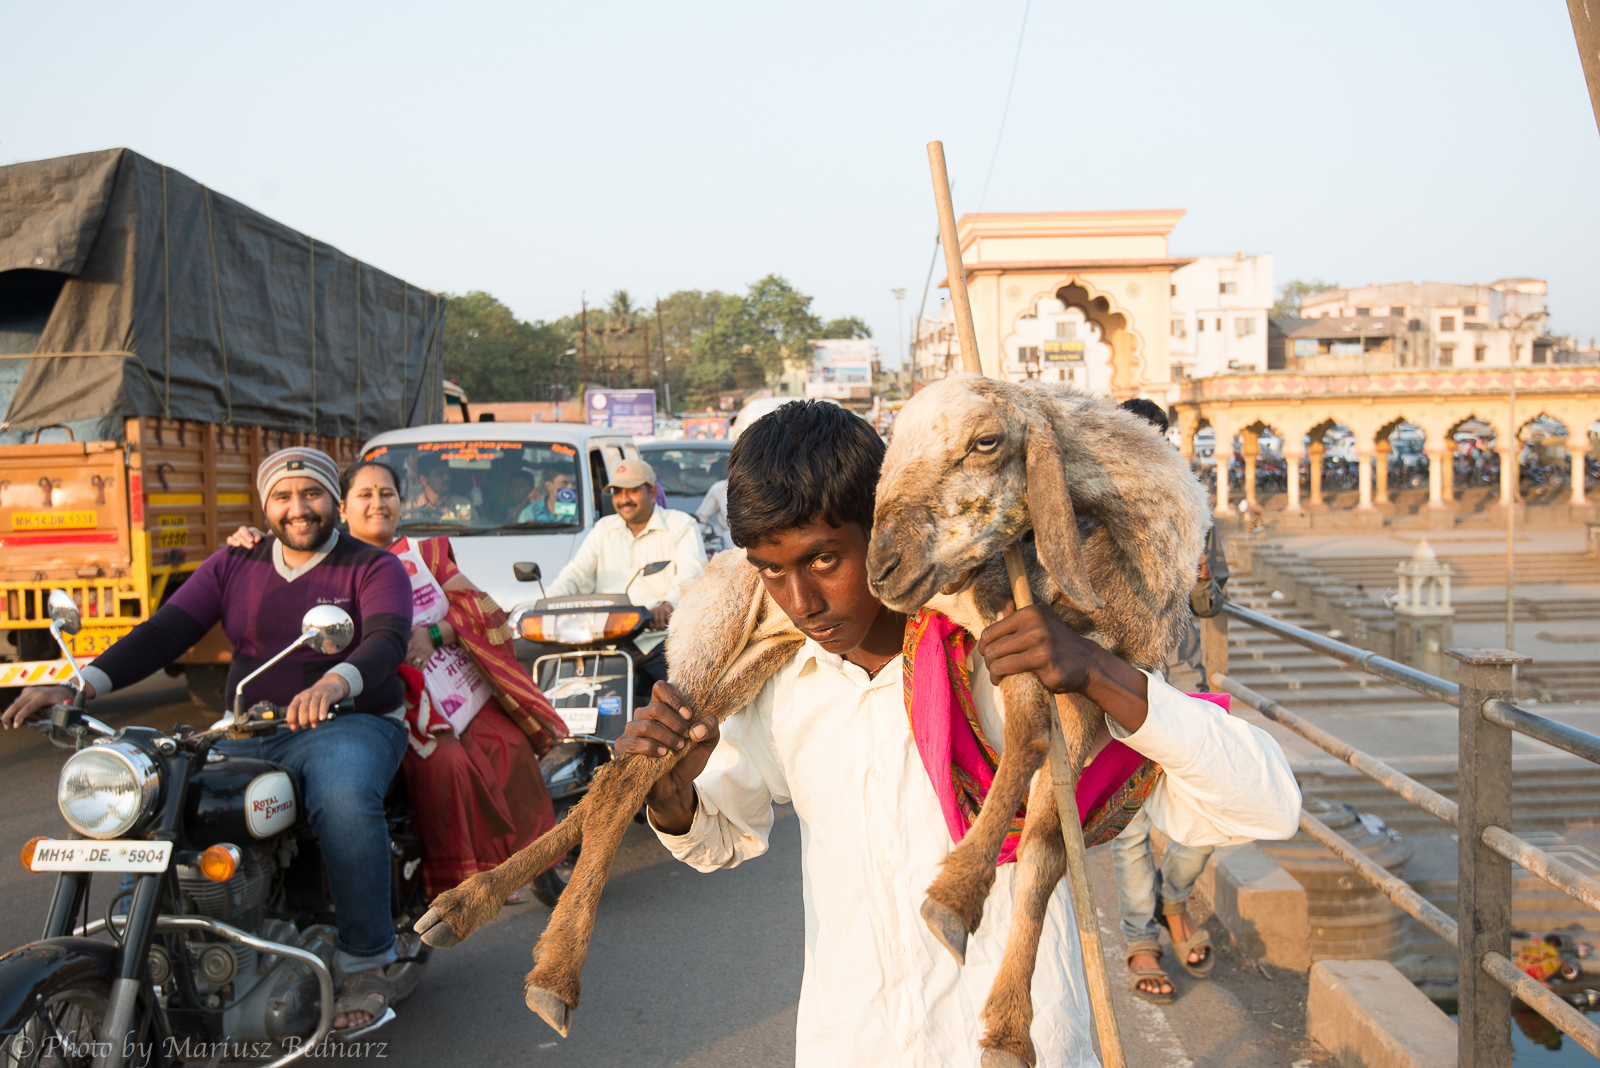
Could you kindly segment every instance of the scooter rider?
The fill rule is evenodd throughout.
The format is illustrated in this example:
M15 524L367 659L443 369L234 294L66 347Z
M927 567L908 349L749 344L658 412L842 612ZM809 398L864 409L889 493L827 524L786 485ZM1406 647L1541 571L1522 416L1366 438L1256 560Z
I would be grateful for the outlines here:
M230 548L211 554L158 611L82 670L92 698L130 685L175 660L219 622L235 650L226 693L231 709L235 684L296 638L302 613L318 603L345 608L355 620L355 637L340 655L299 649L251 682L243 695L246 708L261 700L287 706L289 732L216 744L219 750L280 763L301 775L311 828L319 838L338 926L338 964L344 976L336 1006L335 1029L361 1027L383 1013L392 993L382 970L398 956L391 917L389 844L383 798L405 750L403 695L397 671L410 637L413 593L399 558L337 533L338 470L331 456L298 446L273 453L258 468L257 485L272 534L250 550ZM28 688L0 717L5 727L16 727L72 695L65 687ZM333 705L349 697L353 713L328 718Z
M704 573L707 561L697 522L688 513L656 506L656 474L650 464L640 459L625 459L616 465L605 491L610 492L615 514L600 518L572 559L545 591L550 598L572 594L631 593L636 603L651 609L651 627L633 640L641 656L635 663L635 704L647 703L653 682L665 681L667 672L663 643L668 622L686 584ZM662 560L673 565L652 576L639 573L644 566Z

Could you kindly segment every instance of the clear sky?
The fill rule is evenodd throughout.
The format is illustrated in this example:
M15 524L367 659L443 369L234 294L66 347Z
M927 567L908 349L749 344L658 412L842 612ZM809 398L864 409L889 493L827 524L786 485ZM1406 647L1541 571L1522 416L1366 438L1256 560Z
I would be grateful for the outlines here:
M978 210L1016 52L1024 0L905 3L496 3L54 4L0 0L8 48L0 111L0 163L126 145L429 290L489 290L527 318L553 318L623 287L642 302L681 288L736 290L772 271L814 296L819 314L864 316L887 357L898 345L893 287L907 288L907 319L923 291L936 227L924 143L945 141L959 212ZM1481 282L1524 274L1549 279L1553 331L1600 336L1600 259L1595 253L1600 142L1562 2L1092 3L1033 0L1014 95L985 211L1187 208L1170 242L1174 254L1273 252L1278 280L1314 277L1349 285L1406 280Z

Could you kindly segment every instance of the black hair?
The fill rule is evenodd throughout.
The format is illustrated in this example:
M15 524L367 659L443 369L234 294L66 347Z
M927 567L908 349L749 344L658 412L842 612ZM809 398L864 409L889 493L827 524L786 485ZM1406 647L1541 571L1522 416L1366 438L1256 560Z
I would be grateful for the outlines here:
M341 500L347 500L356 474L364 468L374 468L386 472L391 478L397 493L403 496L404 492L402 479L395 469L388 464L375 460L361 460L349 466L342 474L340 478L340 494Z
M730 453L727 471L727 510L730 533L735 544L743 548L786 530L796 529L820 517L834 527L853 521L869 532L872 525L876 487L885 450L883 442L864 419L837 405L815 400L793 401L758 419L743 432Z
M1170 425L1168 417L1162 408L1154 402L1145 398L1134 398L1122 403L1119 407L1143 418L1155 426L1165 435Z
M449 466L449 462L436 453L420 453L417 458L416 465L418 475L424 477L428 474L440 468Z

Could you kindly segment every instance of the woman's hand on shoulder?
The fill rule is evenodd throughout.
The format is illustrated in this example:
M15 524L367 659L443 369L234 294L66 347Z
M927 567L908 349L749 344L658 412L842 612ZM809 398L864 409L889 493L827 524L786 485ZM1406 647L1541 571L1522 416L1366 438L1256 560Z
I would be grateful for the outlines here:
M252 549L266 536L265 532L250 526L240 526L226 540L226 544L232 547Z

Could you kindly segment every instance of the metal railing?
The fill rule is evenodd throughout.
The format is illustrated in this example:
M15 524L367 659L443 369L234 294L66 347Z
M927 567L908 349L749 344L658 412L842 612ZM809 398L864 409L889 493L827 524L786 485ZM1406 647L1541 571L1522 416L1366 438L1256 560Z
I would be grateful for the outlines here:
M1302 811L1300 828L1320 842L1403 910L1445 940L1458 953L1459 1068L1508 1068L1511 1062L1512 1004L1517 998L1594 1055L1600 1056L1600 1026L1515 966L1509 958L1512 923L1513 863L1591 908L1600 911L1600 883L1512 833L1512 737L1514 731L1600 764L1600 737L1515 706L1513 702L1514 670L1531 658L1497 649L1450 649L1447 654L1461 664L1458 684L1229 602L1221 614L1202 622L1202 657L1212 688L1228 692L1272 721L1288 729L1456 829L1458 838L1459 914L1451 918L1318 819ZM1386 763L1351 746L1228 675L1230 619L1331 657L1356 669L1458 707L1459 732L1459 802L1452 801Z

